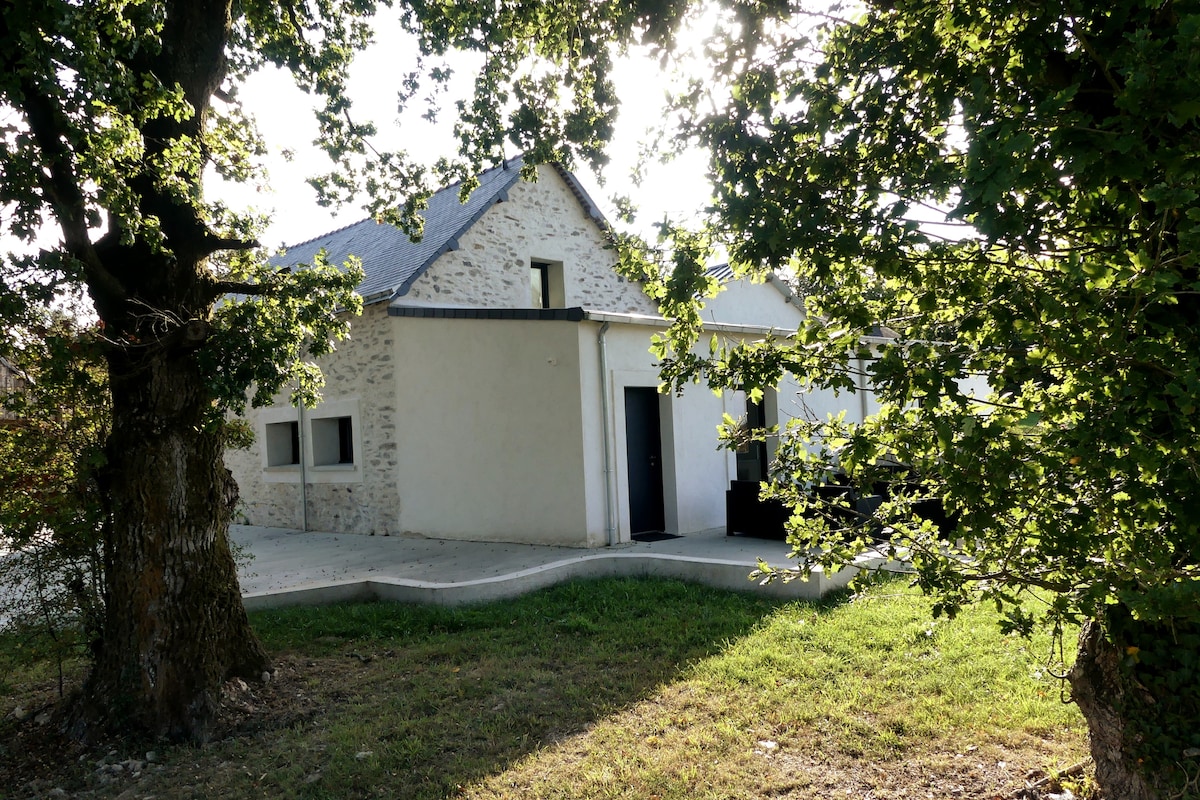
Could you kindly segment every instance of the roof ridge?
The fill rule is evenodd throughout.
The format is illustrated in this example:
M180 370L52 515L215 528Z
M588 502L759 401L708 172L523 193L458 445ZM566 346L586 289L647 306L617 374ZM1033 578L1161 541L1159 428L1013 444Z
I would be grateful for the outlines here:
M524 159L524 154L502 159L500 163L483 170L473 177L482 183L482 178L487 175L497 170L508 170ZM432 196L460 186L466 179L460 178L435 190L430 196L432 199Z
M368 216L337 228L331 229L308 239L289 244L281 244L280 249L287 251L307 245L336 233L340 233L364 222L372 221L372 218Z
M580 181L577 175L558 161L548 163L565 183L568 189L584 209L585 215L607 235L611 235L613 231L611 223Z

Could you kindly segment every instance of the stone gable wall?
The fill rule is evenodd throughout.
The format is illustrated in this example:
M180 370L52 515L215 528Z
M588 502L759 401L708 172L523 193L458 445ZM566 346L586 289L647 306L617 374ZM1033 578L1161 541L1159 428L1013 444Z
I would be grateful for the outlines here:
M442 255L398 302L407 305L525 308L530 306L530 261L562 262L565 305L613 312L657 314L657 307L642 291L639 285L622 279L614 272L615 254L607 248L603 232L585 214L578 200L554 169L541 166L536 183L519 181L509 189L508 200L492 205L459 241L459 249Z
M6 395L10 394L17 395L27 389L27 382L24 376L10 368L4 361L0 359L0 422L11 422L18 419L17 414L4 408L2 404Z

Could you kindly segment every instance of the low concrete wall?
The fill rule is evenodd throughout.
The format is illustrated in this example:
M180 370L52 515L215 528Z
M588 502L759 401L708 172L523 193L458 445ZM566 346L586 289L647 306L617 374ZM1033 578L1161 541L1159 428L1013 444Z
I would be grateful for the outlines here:
M243 597L248 610L375 600L457 606L511 598L573 579L616 577L655 577L691 581L727 590L742 591L779 599L814 600L847 586L859 569L845 568L828 577L818 569L809 579L776 580L764 585L749 581L746 563L661 554L615 552L574 557L501 576L450 583L389 579L321 583L283 591L250 593ZM862 568L877 568L884 559L865 555L860 561Z

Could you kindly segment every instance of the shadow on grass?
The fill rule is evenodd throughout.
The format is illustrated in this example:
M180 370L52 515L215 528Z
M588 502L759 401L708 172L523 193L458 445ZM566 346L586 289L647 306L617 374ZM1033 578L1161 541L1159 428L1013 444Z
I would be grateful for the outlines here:
M1058 700L1058 684L1035 668L1051 643L1044 630L1029 641L1000 635L994 611L969 608L954 621L931 621L929 601L896 582L875 588L855 604L838 595L818 604L794 604L670 581L603 580L567 584L518 599L459 610L380 603L261 612L251 618L279 667L272 682L227 692L224 721L239 731L201 749L119 741L87 754L49 736L51 726L17 721L0 705L0 797L44 797L56 787L98 798L446 798L661 797L665 800L772 796L810 786L812 796L895 791L916 781L941 797L969 782L981 797L1004 792L1012 779L1005 763L1024 769L1077 762L1084 752L1081 719ZM19 694L48 679L43 658L31 661L0 635L0 664L18 665L8 683ZM956 756L980 746L992 754L966 774ZM155 764L140 761L148 748L156 751Z
M0 736L11 740L18 726L34 736L19 738L44 751L0 771L19 784L0 789L0 796L22 797L32 768L39 775L30 797L59 787L103 799L130 791L162 798L361 797L446 798L550 745L581 732L648 697L698 663L761 627L785 602L674 581L615 579L568 583L513 600L460 609L377 603L256 612L251 621L279 666L277 681L234 695L230 704L243 712L241 731L200 749L139 742L110 743L114 753L86 753L47 730L8 718L0 719ZM48 678L43 660L18 650L0 653L10 670L8 688L19 694ZM97 777L96 756L111 762L142 758L147 749L157 750L157 762L135 776ZM834 597L813 608L830 608L841 601Z
M462 610L379 604L265 612L252 617L266 644L273 652L292 652L309 659L337 658L353 667L327 679L314 675L309 691L328 697L322 712L282 733L273 752L243 755L275 759L275 764L244 764L258 778L253 785L210 782L216 796L258 795L322 797L367 797L384 792L410 798L443 798L545 746L582 731L598 721L649 696L688 667L748 633L782 603L673 581L603 580L571 583L515 600Z

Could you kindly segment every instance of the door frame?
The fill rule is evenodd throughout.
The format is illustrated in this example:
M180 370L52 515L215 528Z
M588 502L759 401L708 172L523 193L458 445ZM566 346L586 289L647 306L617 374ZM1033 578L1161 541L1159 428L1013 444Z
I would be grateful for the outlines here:
M623 390L623 402L625 410L626 470L628 492L626 502L630 534L666 531L666 475L663 442L662 405L656 387L625 386ZM635 474L640 477L645 476L647 485L657 481L658 486L648 485L635 492L632 478ZM640 466L634 462L646 458L651 463ZM636 516L639 521L639 531L633 531ZM636 419L630 413L631 409L637 411Z
M614 502L616 514L617 541L621 543L632 542L629 509L629 485L624 392L625 388L657 388L660 381L657 372L646 370L613 370L610 374L610 387L611 436L613 459L612 467L615 486ZM678 533L679 519L677 503L673 408L671 396L659 394L660 432L663 464L664 526L667 533Z

